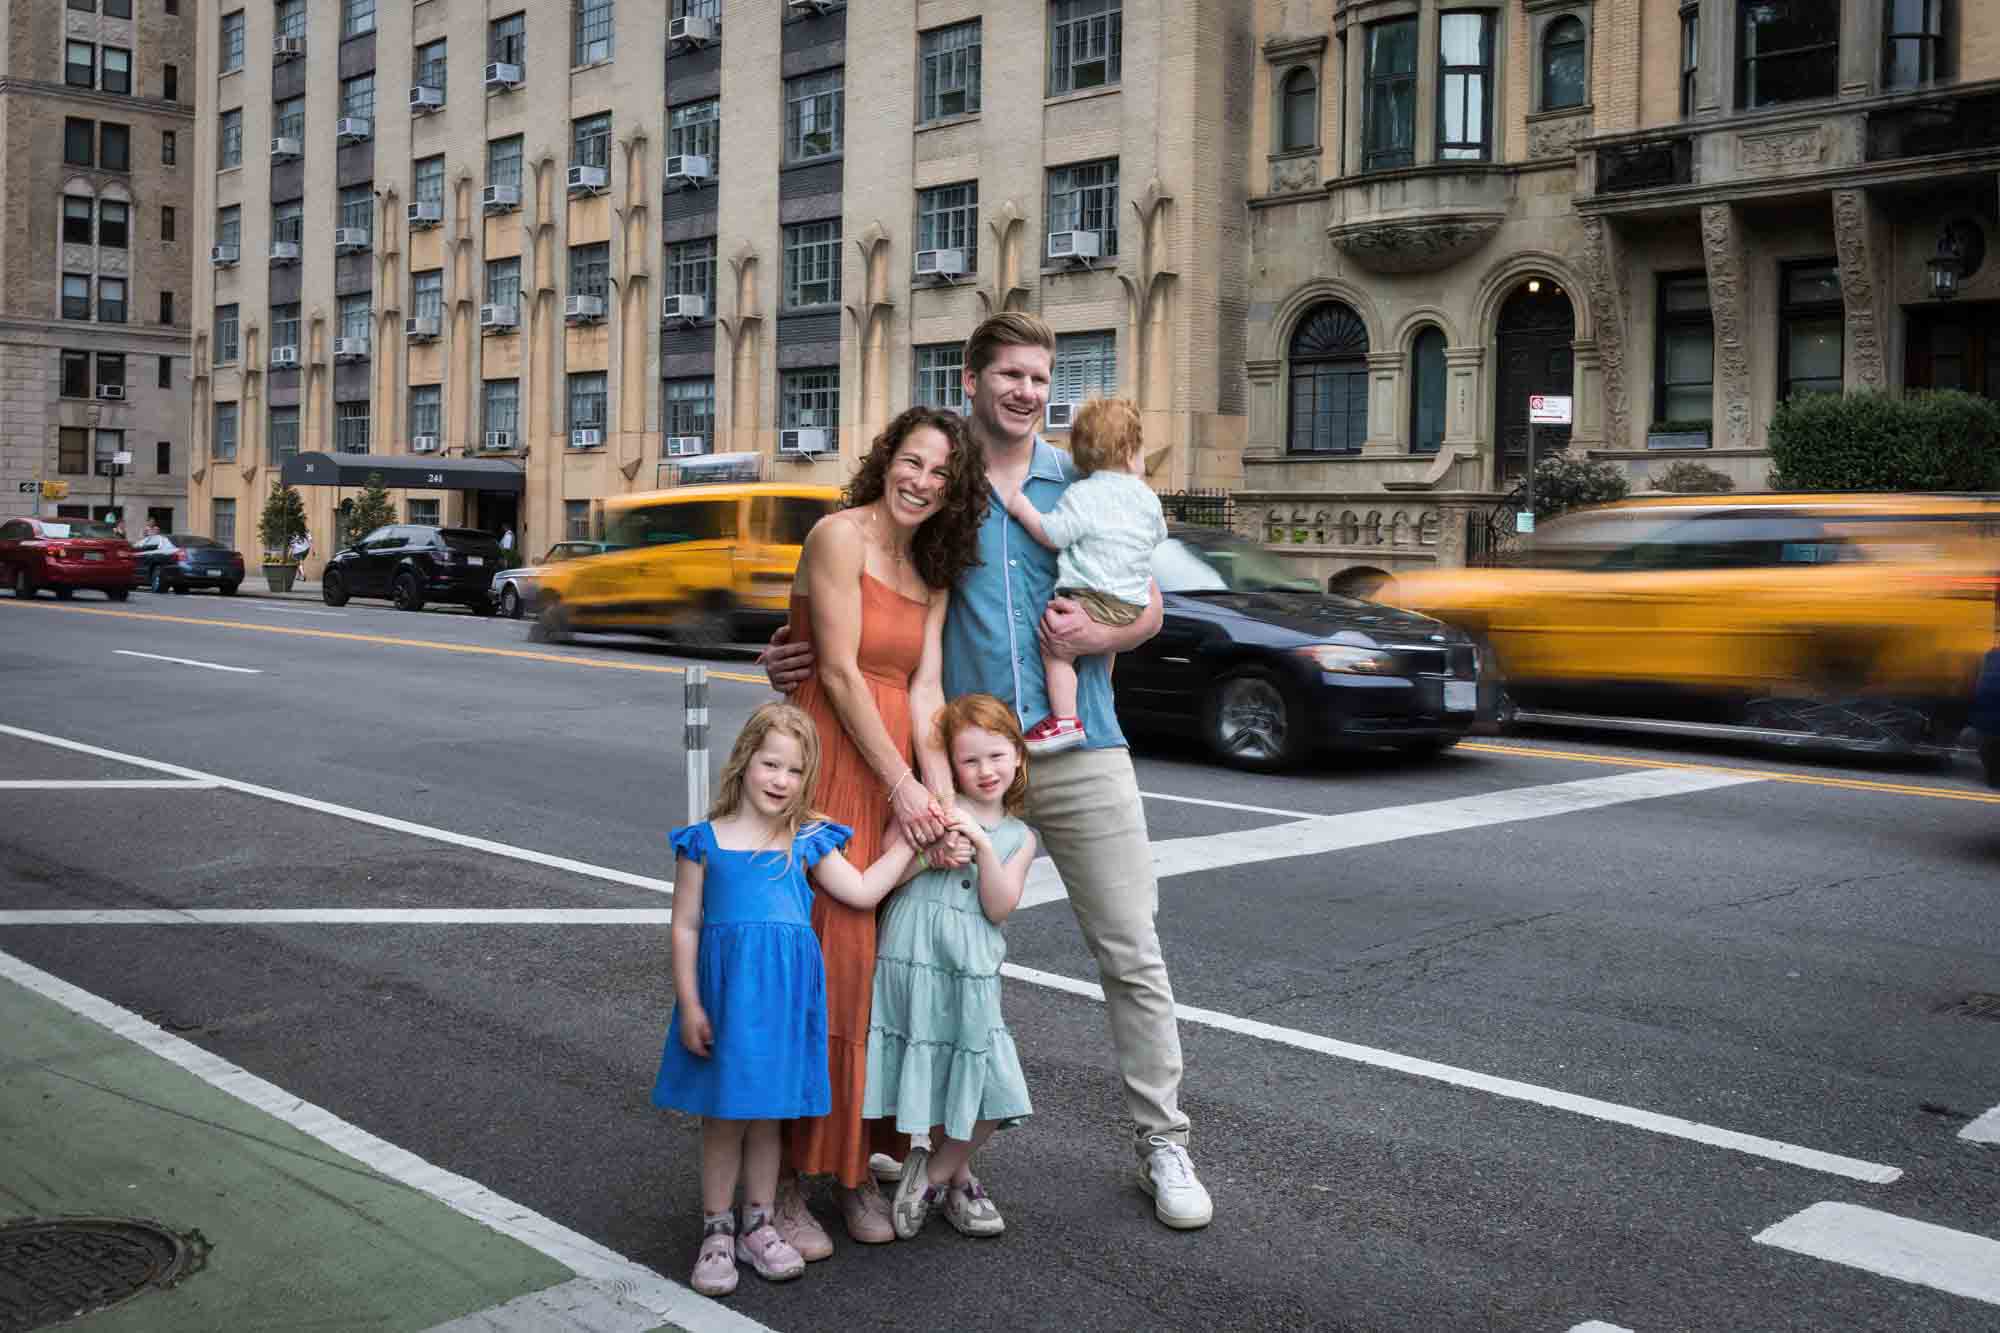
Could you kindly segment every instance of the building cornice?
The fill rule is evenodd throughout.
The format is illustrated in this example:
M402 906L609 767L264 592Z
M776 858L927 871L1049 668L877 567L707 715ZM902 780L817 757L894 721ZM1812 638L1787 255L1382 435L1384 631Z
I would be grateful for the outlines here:
M117 95L40 80L0 77L0 96L25 96L48 99L70 104L176 119L192 123L195 117L195 108L187 104L152 98Z
M88 321L64 320L39 320L16 317L0 316L0 336L15 333L31 334L52 346L66 341L94 337L141 341L151 344L170 344L183 351L190 347L193 334L188 330L140 325L119 325Z

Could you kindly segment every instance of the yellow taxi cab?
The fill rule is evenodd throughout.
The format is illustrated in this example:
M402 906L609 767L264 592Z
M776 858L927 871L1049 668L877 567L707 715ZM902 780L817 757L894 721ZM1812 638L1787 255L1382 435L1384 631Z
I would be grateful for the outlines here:
M1905 749L1952 742L1965 718L1982 657L1994 642L1996 571L2000 566L2000 497L1939 494L1768 494L1645 497L1575 512L1543 524L1509 565L1401 576L1377 598L1452 623L1481 640L1487 675L1505 683L1499 711L1532 721L1632 721L1645 729L1751 728L1777 740L1810 739L1860 749Z
M805 537L817 520L838 506L840 489L830 485L756 481L703 482L697 469L682 470L694 483L606 501L605 553L563 563L546 571L541 593L536 637L559 640L575 633L595 631L661 634L702 645L765 637L786 619L791 585Z

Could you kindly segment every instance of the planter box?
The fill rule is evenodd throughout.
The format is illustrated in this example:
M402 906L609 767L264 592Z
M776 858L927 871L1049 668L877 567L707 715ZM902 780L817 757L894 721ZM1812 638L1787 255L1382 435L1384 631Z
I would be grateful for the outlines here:
M1709 449L1711 440L1711 431L1696 431L1648 432L1646 447L1650 450L1688 450Z
M293 587L300 567L295 564L267 564L262 567L269 590L273 592L289 592Z

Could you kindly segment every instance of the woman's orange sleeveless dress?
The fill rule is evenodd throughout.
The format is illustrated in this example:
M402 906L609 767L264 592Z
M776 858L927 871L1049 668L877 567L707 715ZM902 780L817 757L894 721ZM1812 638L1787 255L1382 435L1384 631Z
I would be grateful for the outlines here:
M866 1082L866 1056L877 942L876 912L851 908L824 893L815 893L810 920L822 946L826 972L831 1108L828 1116L790 1121L785 1129L786 1165L802 1174L832 1174L847 1187L860 1187L868 1177L868 1154L881 1151L902 1159L908 1152L908 1136L895 1133L891 1119L864 1122L860 1116ZM815 676L791 700L813 718L821 741L821 765L812 808L854 831L844 856L858 868L867 868L880 853L891 810L888 791L848 735L830 699ZM865 572L861 577L862 619L858 661L883 725L907 764L912 761L909 707L910 680L921 661L927 608ZM809 598L796 592L789 606L794 639L810 642Z

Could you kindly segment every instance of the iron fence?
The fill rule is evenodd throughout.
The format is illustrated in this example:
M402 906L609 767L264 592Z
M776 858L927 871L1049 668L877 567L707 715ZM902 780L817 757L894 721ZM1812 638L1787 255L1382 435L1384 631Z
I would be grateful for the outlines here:
M1191 489L1163 495L1159 496L1166 519L1189 524L1233 530L1235 501L1233 493L1223 490Z

